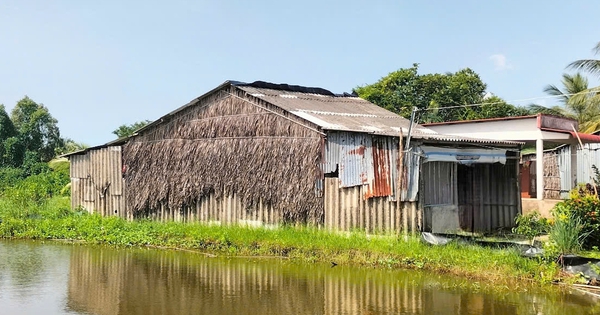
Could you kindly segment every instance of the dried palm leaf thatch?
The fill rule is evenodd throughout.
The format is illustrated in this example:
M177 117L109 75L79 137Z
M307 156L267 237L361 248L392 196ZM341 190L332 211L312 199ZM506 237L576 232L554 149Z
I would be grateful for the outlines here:
M544 198L549 199L560 199L561 187L560 172L558 162L558 156L554 153L544 153L543 157L544 161L543 169L544 167L544 175L543 179L544 183L544 190L543 194Z
M124 146L124 163L127 168L125 176L129 206L135 213L159 208L162 202L172 208L192 204L202 197L212 194L219 198L236 194L247 207L255 207L261 202L272 207L281 213L285 222L321 222L323 213L321 198L315 193L315 182L321 176L319 166L323 141L320 135L296 123L243 100L228 97L215 100L210 104L196 106L147 133L135 138Z

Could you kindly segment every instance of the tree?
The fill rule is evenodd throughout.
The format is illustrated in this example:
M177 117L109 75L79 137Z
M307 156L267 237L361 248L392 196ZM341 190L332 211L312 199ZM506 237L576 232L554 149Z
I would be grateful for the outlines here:
M400 69L387 75L374 84L356 87L354 91L362 98L408 118L414 106L420 109L420 122L438 122L512 116L528 114L526 109L508 104L498 97L484 98L486 86L477 73L468 68L460 70L454 73L419 75L418 70L418 64L414 64L412 68ZM481 104L485 104L480 106L460 106L465 105ZM457 106L456 108L445 108Z
M600 60L594 59L580 59L582 60L577 60L569 64L567 67L568 68L576 70L582 70L587 72L591 74L598 75L600 76ZM600 53L600 41L593 49L594 54L599 55Z
M547 107L542 105L536 104L531 104L526 107L530 115L531 114L537 114L539 113L549 115L568 117L565 113L564 109L562 107L558 106Z
M573 75L563 74L561 82L564 87L561 89L554 85L548 85L544 88L544 92L554 96L558 96L561 106L554 106L551 110L559 113L563 116L576 119L579 125L579 131L588 133L597 131L600 127L600 104L597 90L588 88L588 79L579 73Z
M13 123L6 112L4 105L0 105L0 144L1 142L0 151L0 167L16 167L20 165L24 158L24 148L18 137L17 131Z
M500 97L496 96L493 96L486 98L481 102L482 106L475 106L471 108L466 120L481 119L494 118L501 117L522 116L529 115L530 111L526 108L513 105L508 103Z
M63 145L63 140L60 136L57 120L51 115L46 107L42 104L38 104L26 96L17 103L11 114L11 119L19 135L19 139L24 147L25 151L36 152L41 162L47 162L53 158Z
M122 125L112 132L113 134L117 135L118 138L122 138L130 136L136 131L144 127L150 123L152 122L149 120L145 120L143 121L135 122L135 123L128 125Z

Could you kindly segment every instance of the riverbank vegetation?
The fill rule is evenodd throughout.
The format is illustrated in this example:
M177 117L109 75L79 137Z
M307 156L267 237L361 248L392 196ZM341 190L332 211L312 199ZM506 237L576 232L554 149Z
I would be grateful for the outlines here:
M39 201L28 202L20 198L14 199L10 196L0 199L0 237L20 239L60 239L118 246L145 246L197 250L211 255L256 256L278 257L309 262L323 262L340 265L347 264L369 267L419 269L462 276L474 279L497 282L548 282L556 278L558 270L555 263L539 259L523 258L515 249L497 249L482 247L474 244L453 242L444 246L432 246L422 242L417 238L394 235L368 236L363 232L337 233L311 228L285 227L274 229L237 226L224 226L195 223L140 221L129 221L116 217L104 217L70 209L69 196L55 196Z

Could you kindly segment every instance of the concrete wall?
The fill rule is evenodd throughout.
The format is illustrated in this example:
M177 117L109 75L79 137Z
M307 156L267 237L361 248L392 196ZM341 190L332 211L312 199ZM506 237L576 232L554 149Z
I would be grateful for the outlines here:
M552 218L551 209L558 203L562 200L540 200L528 198L522 198L522 211L523 215L525 215L537 211L544 217L548 218Z

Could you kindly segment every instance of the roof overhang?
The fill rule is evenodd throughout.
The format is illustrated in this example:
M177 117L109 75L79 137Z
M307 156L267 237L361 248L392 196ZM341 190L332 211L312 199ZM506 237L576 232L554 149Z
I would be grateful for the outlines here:
M583 133L580 133L573 131L570 132L571 135L584 143L600 143L600 136L596 135Z
M532 143L539 139L545 141L563 144L574 144L580 141L584 143L595 143L600 142L600 136L577 132L579 126L576 120L568 118L549 115L538 114L526 116L497 118L466 121L457 121L440 123L424 124L424 126L441 134L447 134L472 138L483 138L507 141L520 141L528 143Z
M122 145L128 141L129 137L123 137L125 138L120 138L109 142L104 144L86 148L84 149L71 152L57 156L60 158L70 158L71 156L78 155L82 155L87 153L88 151L98 149L114 146L118 146Z

